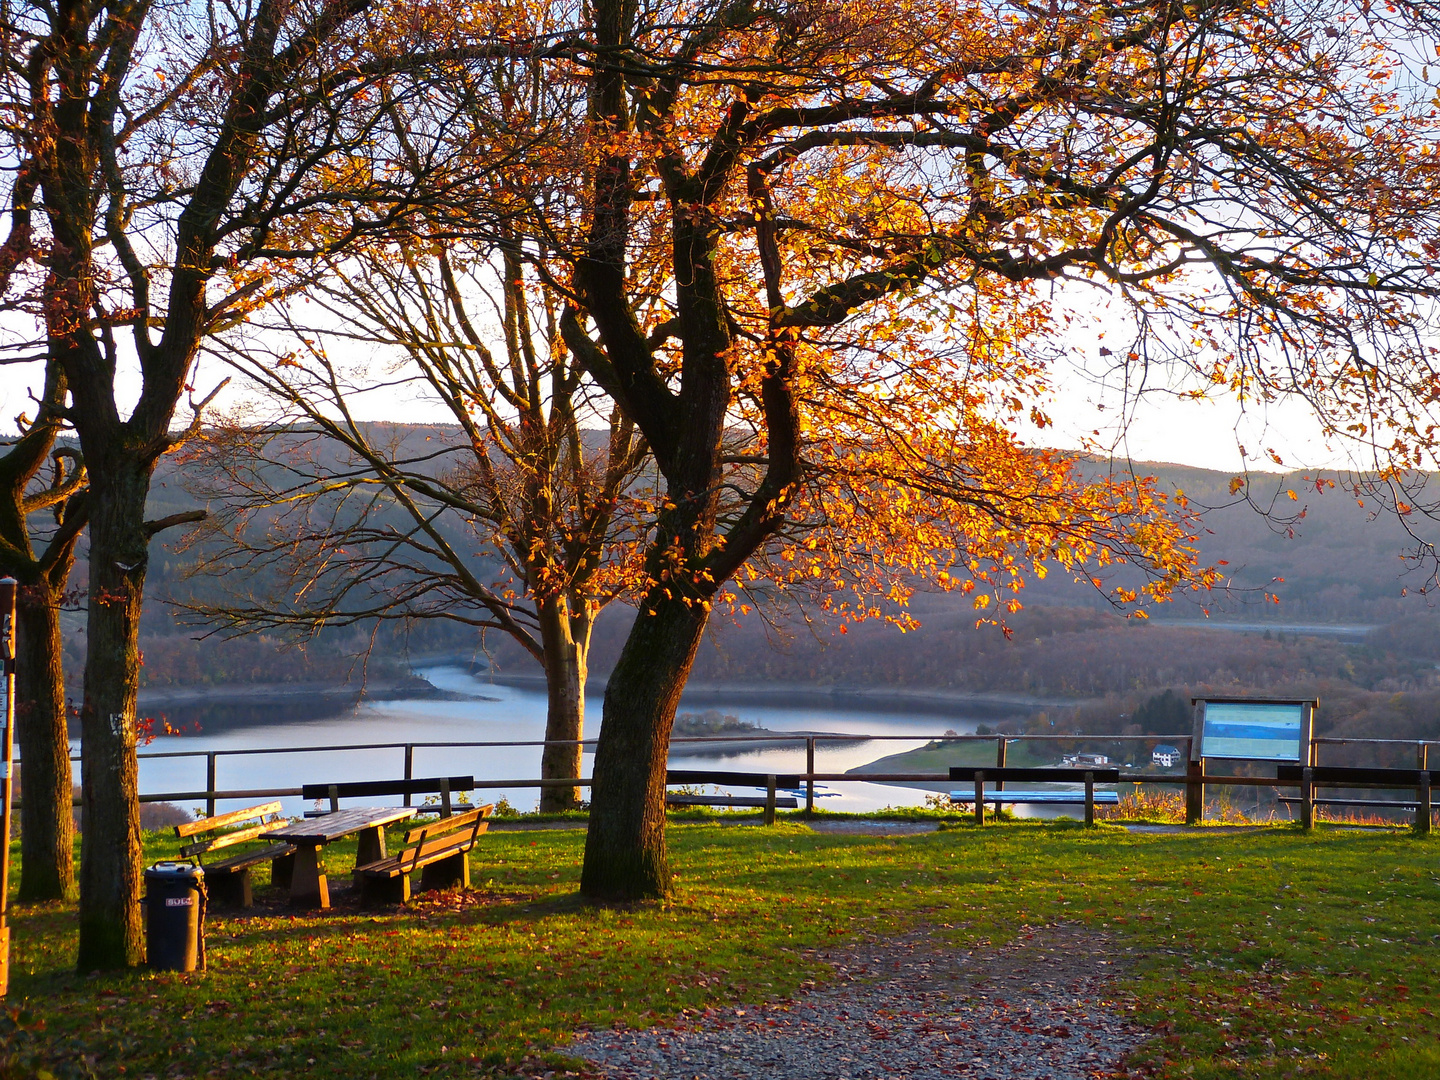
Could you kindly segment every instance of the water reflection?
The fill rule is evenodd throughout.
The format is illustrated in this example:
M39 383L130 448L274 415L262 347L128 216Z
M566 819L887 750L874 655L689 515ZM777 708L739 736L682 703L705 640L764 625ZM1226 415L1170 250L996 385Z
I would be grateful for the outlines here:
M237 707L268 720L261 726L234 726L194 715L203 727L198 734L158 738L141 753L292 747L291 752L219 756L216 787L235 790L403 776L403 750L398 747L337 751L323 749L338 744L489 742L543 740L547 699L542 691L487 683L460 668L444 667L418 672L433 685L458 697L453 700L415 699L367 702L337 709L332 702L307 711L303 706L212 706L214 716L232 720ZM817 744L816 771L840 773L883 756L919 747L943 731L972 732L982 717L916 715L905 711L717 701L713 693L706 693L703 706L682 702L682 709L715 708L771 730L913 735L891 741ZM471 774L478 779L527 779L539 776L540 747L415 747L414 776ZM671 767L692 769L719 768L770 773L804 772L807 759L803 745L708 755L682 742L672 747ZM816 785L821 807L851 810L922 804L926 792L914 788L855 782ZM141 758L140 791L201 791L206 787L205 758ZM533 809L538 801L537 789L503 787L480 793L487 802L503 796L520 809ZM586 703L587 734L598 732L601 704L597 697ZM298 797L285 798L286 812L297 813L303 808ZM587 752L583 766L587 776L592 759ZM172 722L187 718L170 709ZM244 804L238 801L220 806L221 810Z

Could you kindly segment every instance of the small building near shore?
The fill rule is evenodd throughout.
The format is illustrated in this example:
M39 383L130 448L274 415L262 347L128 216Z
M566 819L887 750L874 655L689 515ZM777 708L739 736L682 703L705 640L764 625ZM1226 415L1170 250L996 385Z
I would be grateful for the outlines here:
M1172 768L1181 762L1181 751L1176 747L1165 744L1158 744L1152 751L1152 764L1160 767Z

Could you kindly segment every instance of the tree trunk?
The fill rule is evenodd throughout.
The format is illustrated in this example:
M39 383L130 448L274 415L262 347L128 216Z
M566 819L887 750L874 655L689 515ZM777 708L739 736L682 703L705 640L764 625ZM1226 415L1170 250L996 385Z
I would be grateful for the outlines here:
M82 850L78 971L136 966L144 959L139 900L142 855L137 795L136 712L139 667L138 632L148 547L144 513L150 470L122 452L115 454L109 469L92 471L90 531L88 636L82 712Z
M16 731L22 758L20 901L73 899L76 889L73 849L74 834L67 715L61 656L62 641L59 617L60 593L43 577L21 587L18 594Z
M572 617L565 598L540 604L540 613L548 697L546 741L574 741L583 738L586 682L591 621L588 617ZM541 775L543 779L579 778L582 766L582 748L577 741L574 745L546 746L542 754ZM539 808L543 813L579 809L582 797L579 787L547 787L541 789Z
M672 890L666 846L664 794L669 742L678 703L699 647L707 617L703 605L668 598L663 584L646 598L609 680L594 766L591 808L581 884L582 895L603 900L662 898Z

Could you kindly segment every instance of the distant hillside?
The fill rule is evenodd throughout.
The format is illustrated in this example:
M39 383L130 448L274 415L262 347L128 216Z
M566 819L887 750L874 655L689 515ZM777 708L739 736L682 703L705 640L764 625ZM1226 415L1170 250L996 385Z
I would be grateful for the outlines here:
M1009 641L993 626L975 627L976 611L959 595L917 594L911 607L923 626L908 635L878 621L837 633L817 616L810 623L795 613L774 627L753 616L735 623L716 617L692 678L719 684L738 681L913 687L1091 697L1178 685L1255 688L1332 680L1359 688L1394 692L1432 687L1440 657L1440 610L1414 589L1416 574L1400 556L1410 537L1393 517L1378 516L1338 490L1304 492L1299 476L1260 475L1251 482L1255 499L1277 498L1294 517L1293 536L1229 496L1230 474L1177 466L1147 465L1165 486L1214 509L1206 513L1200 555L1209 562L1227 561L1231 587L1152 608L1148 621L1117 615L1094 589L1056 573L1024 590L1025 609L1008 620L1013 633ZM632 615L623 609L606 613L597 628L593 671L603 673L613 664ZM496 658L511 671L524 666L521 657L501 644ZM1339 636L1295 631L1316 624L1348 627Z
M1420 692L1433 687L1440 658L1440 618L1417 591L1401 555L1411 538L1393 517L1378 516L1338 489L1319 492L1300 475L1255 474L1250 494L1262 504L1272 499L1296 521L1282 528L1229 495L1230 473L1148 463L1139 468L1208 510L1199 548L1205 561L1226 560L1232 588L1156 608L1148 622L1121 618L1090 588L1055 573L1025 590L1026 608L1010 620L1014 635L1007 641L993 626L975 628L975 612L962 597L918 594L912 606L923 628L907 635L879 622L852 628L847 635L792 611L772 626L753 616L736 624L717 617L695 668L694 681L720 685L769 683L1023 693L1084 699L1196 686L1257 688L1333 684L1375 693ZM359 677L354 657L371 643L362 630L323 634L303 650L287 649L275 635L226 642L180 624L164 600L218 595L237 586L262 595L276 581L249 571L220 580L184 576L194 557L169 537L152 552L151 598L144 621L145 683L152 686L232 682L343 681ZM466 627L436 624L382 630L368 675L390 677L403 670L405 653L491 656L505 673L535 674L533 661L496 634L483 644ZM591 672L602 680L617 656L632 613L614 608L598 625ZM171 458L157 472L151 511L155 517L196 505ZM407 449L446 443L456 432L446 427L389 425L386 434ZM1319 623L1376 626L1359 642L1296 633L1284 627ZM1211 610L1207 625L1259 624L1270 629L1250 633L1196 628L1204 608ZM71 671L77 673L82 641L74 634L67 648ZM1266 589L1279 594L1279 605L1262 599ZM77 613L66 621L77 632L82 624Z
M775 631L753 618L736 623L715 618L697 659L692 680L716 686L762 683L848 687L926 688L971 693L1013 693L1045 698L1090 698L1172 686L1252 688L1336 681L1365 689L1394 692L1435 687L1440 656L1440 615L1431 612L1373 630L1360 643L1273 628L1243 632L1227 630L1218 619L1213 629L1169 626L1079 607L1030 606L1010 618L1011 639L994 626L975 627L974 612L931 596L918 603L922 627L907 634L878 621L853 627L843 636L817 623ZM600 680L618 656L632 614L622 609L602 617L596 631L592 672ZM498 642L493 656L501 672L530 672L529 660L510 646Z
M1262 506L1273 501L1280 513L1302 515L1290 529L1276 527L1243 502L1206 513L1204 522L1211 533L1201 537L1201 555L1208 561L1226 559L1239 585L1262 586L1283 578L1274 588L1282 603L1260 606L1273 621L1386 622L1427 607L1418 595L1433 567L1406 558L1418 546L1399 518L1369 500L1363 506L1339 487L1317 491L1313 481L1301 474L1271 475L1252 477L1251 495ZM1194 501L1220 507L1228 500L1228 475L1162 466L1159 475L1182 488ZM1423 519L1410 523L1419 533L1440 539L1440 526Z
M300 645L276 632L227 640L189 622L172 603L277 595L281 586L276 574L251 567L235 568L220 575L190 575L199 556L211 548L204 539L192 547L183 528L165 533L153 544L142 627L142 688L241 683L374 683L403 679L409 669L403 650L470 652L475 648L474 635L467 629L438 622L409 631L385 626L373 637L368 627L325 632ZM192 492L178 460L173 456L160 460L146 512L152 519L206 505ZM434 456L435 447L458 437L458 427L375 424L372 438L410 456L431 455L433 468L443 468L443 458ZM77 688L84 651L84 615L78 610L65 616L67 682ZM87 576L84 543L72 582L83 589ZM305 438L305 446L323 448L326 444Z

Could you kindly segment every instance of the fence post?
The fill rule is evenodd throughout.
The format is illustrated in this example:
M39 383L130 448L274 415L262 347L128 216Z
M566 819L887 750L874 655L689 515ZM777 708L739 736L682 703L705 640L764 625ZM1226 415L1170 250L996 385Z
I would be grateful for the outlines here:
M1203 780L1205 773L1205 760L1203 758L1188 762L1186 784L1186 826L1199 825L1203 819L1205 794Z
M1418 742L1416 748L1417 766L1420 771L1420 782L1417 794L1417 802L1415 824L1416 831L1421 834L1428 834L1431 830L1432 806L1430 777L1428 767L1428 748L1424 742Z
M404 779L407 781L413 779L413 744L406 744L404 747ZM412 806L412 794L407 790L404 795L404 799L403 806L408 807Z
M975 803L974 808L976 826L984 826L984 792L985 774L983 770L976 770L974 777L975 792L974 790Z
M997 758L996 762L997 768L1002 769L1006 768L1007 747L1008 739L1002 735L997 739ZM994 789L998 792L1004 790L1004 784L1003 780L996 780Z
M1314 786L1312 781L1313 775L1312 767L1307 766L1302 772L1301 799L1301 820L1302 828L1307 830L1314 829Z
M813 816L814 804L814 783L813 775L815 771L815 758L816 740L813 736L807 738L807 779L806 812L807 817Z
M766 803L763 822L767 825L775 825L776 819L777 779L776 775L766 775Z
M216 801L215 794L217 790L216 777L216 752L207 752L206 771L207 808L206 813L207 818L214 817L216 813Z
M1090 828L1095 822L1094 789L1095 780L1093 771L1086 771L1085 776L1085 825Z

